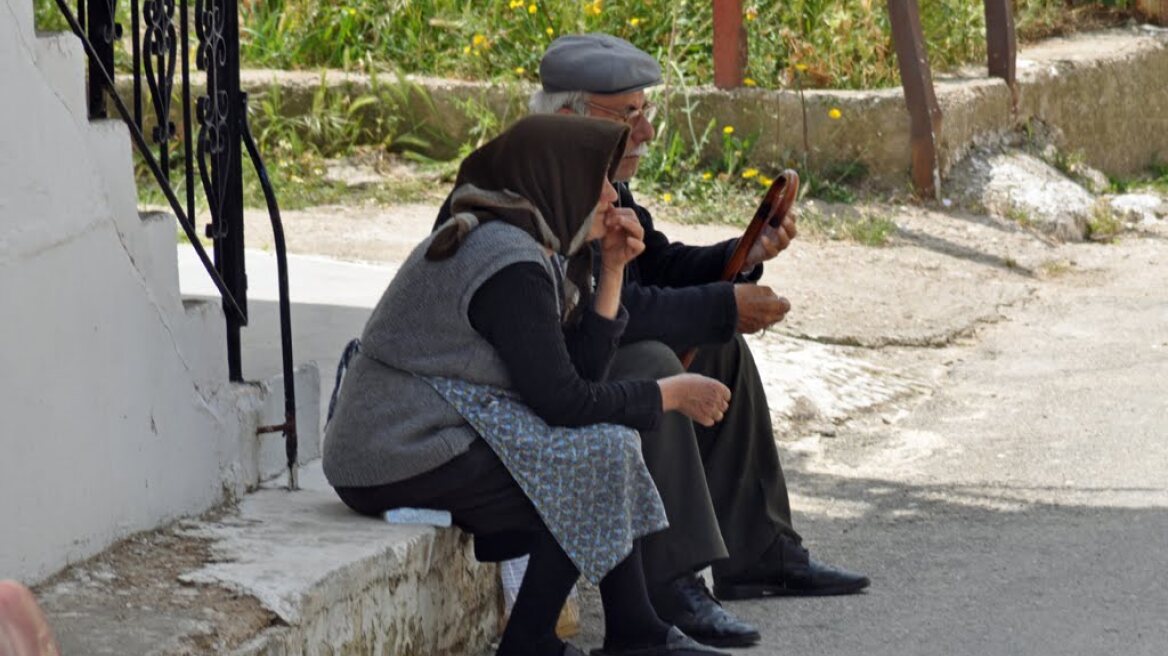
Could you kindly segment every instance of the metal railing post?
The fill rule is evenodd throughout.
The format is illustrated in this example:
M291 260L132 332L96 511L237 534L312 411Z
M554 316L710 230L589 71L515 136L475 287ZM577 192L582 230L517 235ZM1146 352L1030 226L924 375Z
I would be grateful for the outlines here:
M922 32L918 3L914 0L888 0L893 36L907 107L910 115L911 127L912 178L918 194L926 198L936 198L940 191L940 179L936 145L942 122L942 115L936 100Z
M714 85L721 89L730 89L742 86L747 59L747 39L743 21L742 0L713 0L713 43L714 65Z
M89 0L85 6L85 29L94 47L97 61L108 71L114 71L114 43L122 37L123 27L115 22L116 4L117 0ZM109 118L106 103L106 94L113 92L100 73L100 69L91 63L88 72L88 109L90 118L97 119Z
M247 322L246 288L247 284L244 263L241 126L243 118L240 86L238 0L203 0L196 3L197 35L199 39L198 66L206 72L206 95L198 100L199 140L199 166L208 198L211 221L206 234L214 241L216 269L239 303L243 316L226 313L226 337L229 376L232 381L242 381L240 330Z

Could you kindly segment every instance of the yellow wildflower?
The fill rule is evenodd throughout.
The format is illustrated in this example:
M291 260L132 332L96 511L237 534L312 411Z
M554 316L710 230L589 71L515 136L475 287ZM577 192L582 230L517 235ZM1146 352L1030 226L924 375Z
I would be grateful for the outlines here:
M753 87L757 86L756 81L748 77L743 79L743 84L748 87Z
M760 175L758 181L761 186L768 187L773 184L774 180L768 177Z
M829 110L828 114L830 118L834 120L838 120L842 117L842 113L840 109L834 107Z
M545 29L546 34L550 37L554 35L555 34L555 30L553 28L549 27Z
M712 179L713 178L713 174L711 172L707 171L703 172L701 177L704 181L708 181Z
M527 6L527 10L529 14L534 14L538 12L538 6L535 4L530 4Z
M481 34L475 34L472 39L472 43L475 47L479 47L483 46L486 41L486 37Z
M662 199L665 203L671 203L673 200L673 196L671 193L667 192L663 194Z
M732 135L734 132L734 128L733 126L727 125L728 126L724 126L722 131L724 135Z
M525 4L524 0L510 0L509 4L509 8L512 9L522 8Z
M519 66L514 69L515 73L519 75L523 75L526 71L525 67L521 66Z
M799 63L795 65L796 70L797 70L801 72L805 71L808 69L808 65L804 63Z
M585 13L594 16L600 16L603 10L603 0L595 0L586 6L585 7Z
M637 17L633 17L628 21L629 25L633 27L637 27L640 23L641 19Z
M747 168L742 171L741 176L744 179L750 179L755 177L759 175L759 170L755 168Z
M465 46L463 50L464 54L468 54L468 56L471 52L471 47L469 46Z
M755 21L758 17L758 9L755 7L750 7L745 10L745 15L748 21Z

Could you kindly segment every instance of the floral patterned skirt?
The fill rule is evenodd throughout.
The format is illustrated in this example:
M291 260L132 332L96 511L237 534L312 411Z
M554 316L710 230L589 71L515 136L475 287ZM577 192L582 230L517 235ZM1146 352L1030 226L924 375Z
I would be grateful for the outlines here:
M491 447L531 501L553 536L584 577L595 584L631 552L633 540L668 527L663 503L643 460L639 435L633 428L612 424L598 424L575 428L549 426L511 392L497 388L448 378L424 377L468 422Z

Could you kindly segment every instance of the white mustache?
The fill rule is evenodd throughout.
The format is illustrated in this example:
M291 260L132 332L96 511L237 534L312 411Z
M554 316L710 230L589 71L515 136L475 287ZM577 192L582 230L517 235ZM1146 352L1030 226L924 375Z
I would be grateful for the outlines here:
M641 143L631 152L627 153L624 157L629 157L634 156L639 157L643 157L648 154L648 147L647 143Z

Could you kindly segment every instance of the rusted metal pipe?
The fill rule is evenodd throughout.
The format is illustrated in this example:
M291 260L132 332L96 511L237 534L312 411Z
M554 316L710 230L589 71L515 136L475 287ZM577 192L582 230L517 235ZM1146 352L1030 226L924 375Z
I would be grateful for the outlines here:
M747 39L743 19L742 0L713 0L713 42L714 64L714 83L717 88L730 89L742 87L747 58Z
M936 144L942 123L942 114L937 103L923 38L918 4L916 0L888 0L893 35L911 128L912 177L916 191L923 198L938 198L940 191L940 180Z
M1011 111L1016 113L1018 101L1018 89L1016 81L1016 54L1017 48L1015 24L1010 0L985 0L984 5L986 24L988 72L990 76L1002 78L1007 84L1011 93Z

